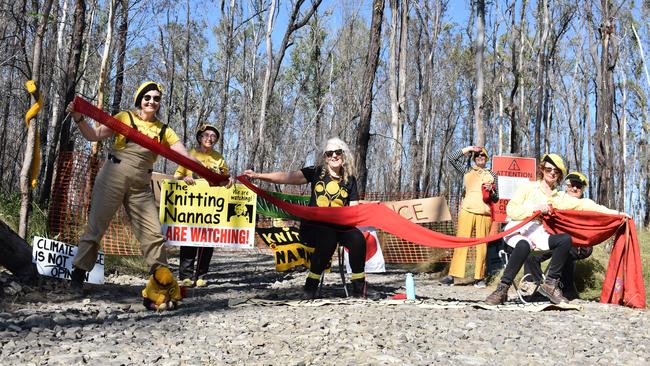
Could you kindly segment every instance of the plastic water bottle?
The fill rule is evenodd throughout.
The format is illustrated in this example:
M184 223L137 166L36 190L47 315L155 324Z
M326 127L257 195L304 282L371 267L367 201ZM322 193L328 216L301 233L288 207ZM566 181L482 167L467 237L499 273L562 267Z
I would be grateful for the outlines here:
M415 285L413 275L412 273L406 273L406 279L405 283L406 291L406 296L407 300L414 300L416 299L415 292Z

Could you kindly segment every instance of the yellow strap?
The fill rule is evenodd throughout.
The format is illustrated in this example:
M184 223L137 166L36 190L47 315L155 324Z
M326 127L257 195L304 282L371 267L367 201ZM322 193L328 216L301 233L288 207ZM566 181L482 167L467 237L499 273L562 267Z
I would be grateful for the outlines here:
M317 274L310 271L311 272L309 272L307 277L310 278L320 280L321 276L321 274Z
M33 80L29 80L24 84L28 92L33 95L38 92L37 102L30 107L25 116L25 121L28 128L29 128L31 120L35 118L42 106L43 100L43 95L38 89L34 81ZM30 168L30 180L32 188L36 188L37 184L37 178L39 170L41 157L40 152L40 133L37 131L36 133L33 158Z
M365 278L365 272L360 272L362 273L352 273L351 278L352 280L363 279Z

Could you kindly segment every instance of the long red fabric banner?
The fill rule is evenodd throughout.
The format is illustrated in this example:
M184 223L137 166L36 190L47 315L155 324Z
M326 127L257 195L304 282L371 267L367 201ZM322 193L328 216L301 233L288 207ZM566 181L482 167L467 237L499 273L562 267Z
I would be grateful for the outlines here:
M544 215L544 225L551 233L567 233L572 236L574 245L587 246L598 244L613 236L615 237L608 267L602 289L600 302L607 303L620 304L637 308L645 308L646 302L646 294L644 285L638 240L634 220L618 215L608 215L595 212L564 210L554 210L551 215Z
M550 214L541 216L545 226L551 233L567 233L571 235L575 244L581 246L591 246L601 243L616 233L616 243L612 251L600 299L602 303L620 304L637 308L645 308L645 289L642 276L638 242L634 222L621 215L610 215L596 212L565 210L553 210ZM432 231L411 222L380 203L335 208L325 207L309 207L287 203L270 195L251 183L244 176L237 177L244 185L280 208L300 218L351 226L373 226L411 242L435 248L454 248L475 245L503 238L535 218L536 214L509 230L483 238L461 238Z
M466 238L447 235L427 229L408 220L381 203L373 203L342 207L310 207L288 203L270 195L266 192L253 184L243 175L236 178L257 194L273 204L293 215L303 219L350 226L371 226L383 230L410 242L434 248L454 248L472 246L500 239L513 232L537 217L537 213L509 230L483 238Z
M565 232L571 234L576 245L596 245L615 234L616 237L601 295L601 302L619 304L639 308L645 308L645 290L642 275L638 241L633 220L616 215L608 215L594 212L553 210L552 214L543 216L544 225L553 233ZM256 193L285 211L304 219L351 226L373 226L397 236L407 241L434 248L453 248L470 246L501 239L537 217L539 212L514 227L501 233L482 238L464 238L446 235L432 231L411 222L380 203L366 204L348 207L312 207L290 204L270 195L251 183L243 176L238 176L238 180ZM75 110L103 124L132 141L193 171L213 184L217 184L229 178L218 174L187 158L150 138L102 111L80 97L75 97Z
M179 153L157 142L151 138L134 129L130 126L123 123L112 116L98 108L82 98L77 96L74 101L75 111L79 112L108 127L117 133L121 134L131 141L183 166L202 177L212 184L216 185L224 181L228 180L228 176L218 174L208 169L199 163L192 160L188 159Z

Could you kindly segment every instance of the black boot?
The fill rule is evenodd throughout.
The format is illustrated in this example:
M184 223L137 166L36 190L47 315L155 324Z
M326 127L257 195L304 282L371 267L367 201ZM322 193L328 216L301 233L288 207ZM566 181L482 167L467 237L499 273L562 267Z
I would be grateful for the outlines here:
M351 280L352 290L352 296L356 298L366 298L367 286L367 282L366 284L365 277L364 278L356 279Z
M306 300L311 300L316 298L318 289L320 282L320 280L315 278L307 277L305 284L303 288L303 294L302 298Z
M85 281L86 271L82 269L75 267L71 273L71 277L70 288L71 292L75 294L82 295L83 293L83 284Z

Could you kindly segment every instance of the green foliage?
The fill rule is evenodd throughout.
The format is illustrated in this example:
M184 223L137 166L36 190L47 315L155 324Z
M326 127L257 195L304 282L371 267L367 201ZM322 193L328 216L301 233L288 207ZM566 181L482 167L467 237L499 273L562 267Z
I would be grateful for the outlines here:
M20 216L21 197L20 193L16 192L7 193L5 192L0 192L0 220L4 221L10 228L16 232L18 232ZM27 242L31 243L31 239L35 236L39 236L46 237L47 233L47 212L34 203L32 203L32 208L29 220L27 235Z

